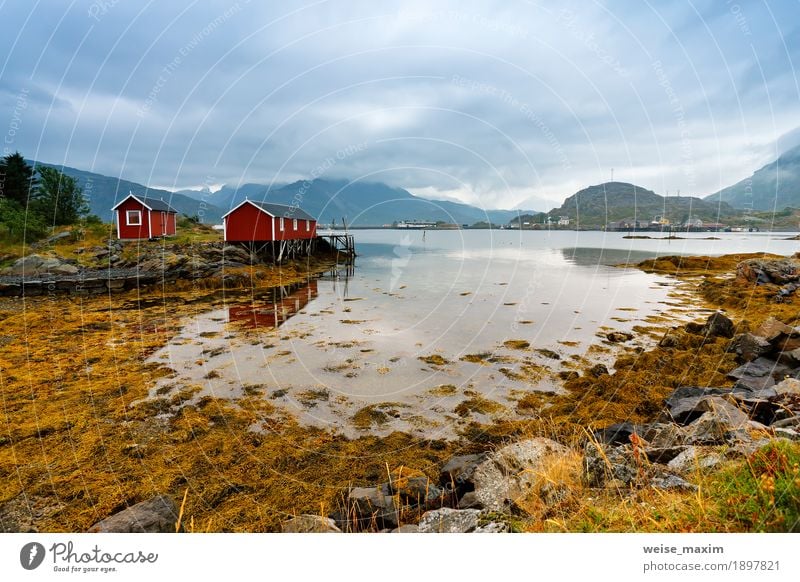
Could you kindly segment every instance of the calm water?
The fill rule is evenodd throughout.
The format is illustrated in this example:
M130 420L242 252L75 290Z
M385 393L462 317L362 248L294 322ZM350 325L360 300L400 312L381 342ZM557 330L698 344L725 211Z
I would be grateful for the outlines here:
M513 416L515 401L530 390L558 390L557 373L590 361L612 362L617 346L603 345L601 336L609 329L627 331L673 305L672 317L683 317L671 297L674 280L612 265L633 263L659 255L771 251L777 254L793 254L800 246L783 233L690 234L686 240L625 240L624 233L507 231L375 231L355 231L358 258L352 276L343 270L299 286L261 295L248 302L222 305L186 321L181 333L151 358L175 369L174 377L162 380L153 390L197 385L198 395L238 398L247 386L299 416L303 422L321 424L350 435L359 434L351 419L360 408L370 404L383 411L373 433L399 429L446 436L460 423L487 418L480 412L460 416L454 409L465 400L480 395L504 405L491 414ZM531 347L522 350L503 345L510 340L525 340ZM626 345L647 344L647 338L637 337ZM696 310L685 310L684 318L698 314ZM438 355L442 360L421 360ZM713 235L721 240L702 240Z

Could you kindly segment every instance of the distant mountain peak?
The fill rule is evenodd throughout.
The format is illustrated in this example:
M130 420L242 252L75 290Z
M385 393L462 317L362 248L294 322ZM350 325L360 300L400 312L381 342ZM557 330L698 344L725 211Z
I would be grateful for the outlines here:
M762 210L766 211L781 210L788 207L793 208L800 208L800 144L785 151L774 161L757 170L749 177L706 197L705 200L726 202L737 208L751 210Z

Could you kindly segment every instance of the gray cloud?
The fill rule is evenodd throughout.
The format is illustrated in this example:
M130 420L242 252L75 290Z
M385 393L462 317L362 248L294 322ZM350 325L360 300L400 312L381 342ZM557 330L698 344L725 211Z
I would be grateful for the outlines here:
M544 206L611 175L655 189L705 195L738 180L776 155L776 139L795 126L800 92L795 70L800 32L791 4L773 6L711 2L677 3L657 7L635 2L533 4L528 2L374 2L258 3L244 1L203 1L187 5L100 0L63 5L2 6L0 98L4 111L10 111L24 89L30 104L19 117L13 145L29 156L175 189L204 183L283 182L307 177L332 155L336 163L324 169L324 177L378 179L431 197L454 198L489 207Z

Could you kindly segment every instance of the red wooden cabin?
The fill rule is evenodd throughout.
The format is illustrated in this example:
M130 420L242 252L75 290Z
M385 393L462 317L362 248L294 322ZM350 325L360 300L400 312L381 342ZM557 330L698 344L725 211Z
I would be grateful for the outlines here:
M307 239L316 238L317 220L298 207L246 200L223 216L224 238L225 242L260 242Z
M118 238L122 240L147 239L176 235L177 211L162 200L136 196L131 193L114 207Z

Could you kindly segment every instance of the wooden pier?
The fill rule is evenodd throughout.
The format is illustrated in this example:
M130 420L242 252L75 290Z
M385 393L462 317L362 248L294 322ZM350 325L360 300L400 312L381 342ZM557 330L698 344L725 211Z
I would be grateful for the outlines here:
M324 232L318 234L315 238L260 242L240 243L230 243L241 245L253 256L259 256L267 262L279 264L289 260L306 256L310 257L318 251L323 252L335 253L337 260L351 261L356 257L354 239L353 235L346 232Z
M355 251L354 236L346 232L323 231L318 233L317 239L321 239L330 246L332 250L339 254L355 257L356 255Z

